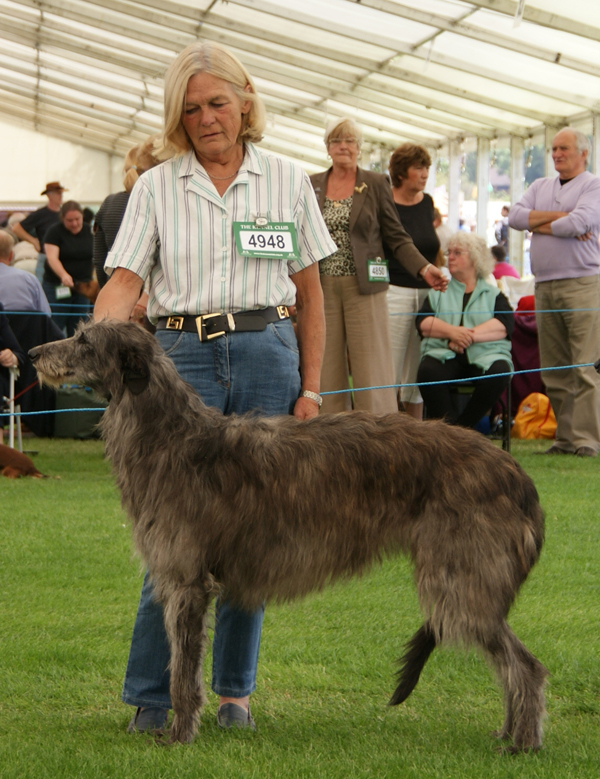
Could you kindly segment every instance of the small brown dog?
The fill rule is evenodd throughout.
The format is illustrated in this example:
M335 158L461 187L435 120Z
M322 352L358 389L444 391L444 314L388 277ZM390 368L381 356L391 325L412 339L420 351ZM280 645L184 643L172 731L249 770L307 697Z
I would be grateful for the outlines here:
M38 470L31 459L22 453L4 444L0 444L0 473L9 478L18 478L24 476L30 476L34 478L48 478Z
M93 304L96 302L100 289L98 282L94 278L93 280L81 282L76 282L74 288L77 293L82 295L88 299Z

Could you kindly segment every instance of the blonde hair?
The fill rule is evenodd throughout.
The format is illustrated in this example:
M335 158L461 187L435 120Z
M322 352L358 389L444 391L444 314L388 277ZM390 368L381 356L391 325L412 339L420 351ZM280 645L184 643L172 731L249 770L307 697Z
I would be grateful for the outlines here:
M148 137L143 143L133 146L127 153L124 161L123 172L123 185L126 191L130 192L141 174L158 164L159 160L154 155L154 146L157 140L158 136L154 135Z
M362 145L363 141L362 131L356 122L351 118L333 119L328 125L325 132L324 139L325 145L328 146L332 138L341 138L354 137L357 141L359 149Z
M200 73L207 73L224 80L230 84L238 98L243 102L249 101L251 105L249 113L242 115L242 126L237 141L259 142L262 138L266 123L266 112L262 99L258 96L251 76L239 60L224 47L212 42L196 42L185 48L169 67L165 75L164 98L164 131L158 138L155 148L155 154L158 160L165 160L175 156L181 156L191 149L192 145L181 121L188 83L191 77Z
M456 248L467 251L470 259L473 264L477 279L485 279L493 270L495 266L495 260L483 237L475 233L469 233L462 231L458 231L451 236L448 242L448 250L451 248Z

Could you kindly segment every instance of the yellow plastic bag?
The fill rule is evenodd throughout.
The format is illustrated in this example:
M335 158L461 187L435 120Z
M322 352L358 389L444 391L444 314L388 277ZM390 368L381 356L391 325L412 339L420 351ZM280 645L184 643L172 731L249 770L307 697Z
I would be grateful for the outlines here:
M523 439L554 439L556 430L556 420L548 397L541 393L530 393L521 403L515 416L511 432L511 437Z

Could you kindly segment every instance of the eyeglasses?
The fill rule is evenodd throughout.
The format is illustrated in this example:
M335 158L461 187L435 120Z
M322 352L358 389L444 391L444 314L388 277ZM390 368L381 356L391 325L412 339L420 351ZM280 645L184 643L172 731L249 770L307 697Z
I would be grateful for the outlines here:
M358 144L358 139L353 137L349 137L345 138L337 138L329 139L328 145L338 145L344 143L351 145Z
M453 256L461 256L469 253L468 252L467 250L453 249L449 249L445 254L446 258L452 255Z

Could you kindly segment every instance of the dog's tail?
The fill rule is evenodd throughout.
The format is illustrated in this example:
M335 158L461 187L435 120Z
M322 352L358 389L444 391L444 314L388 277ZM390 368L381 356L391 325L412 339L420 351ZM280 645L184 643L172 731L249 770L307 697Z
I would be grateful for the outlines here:
M416 686L426 662L436 646L436 638L429 622L425 621L406 646L406 652L399 661L402 666L398 674L398 685L390 700L389 705L397 705L405 701Z

